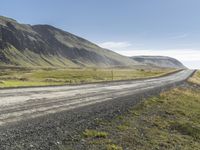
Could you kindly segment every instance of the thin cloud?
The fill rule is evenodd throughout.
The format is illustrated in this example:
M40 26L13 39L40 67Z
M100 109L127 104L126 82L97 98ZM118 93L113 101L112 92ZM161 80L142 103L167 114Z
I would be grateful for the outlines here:
M99 43L98 45L103 48L114 50L125 50L131 47L133 45L131 43L127 42L117 42L109 41L111 42L107 42Z
M182 39L188 37L188 34L185 33L185 34L176 35L169 38L172 39Z

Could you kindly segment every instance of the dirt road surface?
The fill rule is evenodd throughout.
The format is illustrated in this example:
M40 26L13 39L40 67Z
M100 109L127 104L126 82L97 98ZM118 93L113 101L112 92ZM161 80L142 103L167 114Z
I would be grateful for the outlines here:
M66 112L69 112L77 111L77 109L87 107L87 110L91 111L95 108L90 108L90 106L106 103L110 102L111 104L118 103L117 99L118 101L121 97L120 107L119 105L118 110L125 102L125 100L123 104L123 97L133 97L140 93L144 93L155 89L159 90L160 88L179 83L186 80L194 71L192 70L184 70L167 76L150 79L131 81L112 82L106 83L90 84L71 86L42 87L32 88L27 88L5 89L0 90L0 149L17 149L17 145L21 149L38 149L39 146L41 150L42 149L48 149L52 146L49 146L49 142L51 138L47 139L47 130L54 132L56 132L53 128L57 127L61 124L65 124L65 128L70 127L70 122L68 126L66 121L59 121L67 117L75 117ZM46 138L46 145L38 139L32 139L37 137L42 138ZM80 121L84 118L77 117L78 114L76 114L76 120ZM51 115L55 116L48 121L43 117L47 118L52 116ZM53 133L49 133L49 136L52 137L58 133L51 134ZM57 137L57 140L64 139L63 137ZM42 128L46 127L47 125L49 129L45 129L45 132ZM37 134L32 137L27 135L31 134ZM62 117L55 115L61 113L62 113ZM111 105L103 106L100 105L99 107L107 107ZM56 146L55 141L52 145ZM106 109L110 110L113 108L108 108ZM35 123L34 127L31 126ZM59 136L63 134L61 133ZM40 146L43 145L44 147ZM72 120L74 119L70 118Z

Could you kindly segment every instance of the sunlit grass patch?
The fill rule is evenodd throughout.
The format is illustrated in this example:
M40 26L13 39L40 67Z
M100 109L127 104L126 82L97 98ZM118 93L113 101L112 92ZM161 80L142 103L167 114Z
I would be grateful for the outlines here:
M107 144L106 150L123 150L122 147L118 146L114 144L109 144L108 146Z
M13 87L25 87L32 86L32 87L36 86L40 86L55 85L60 85L60 82L59 84L55 82L51 82L50 84L50 82L34 81L28 81L12 80L6 80L2 82L0 82L0 88Z
M126 125L121 125L117 126L117 129L121 131L124 131L128 129L129 127Z
M109 135L107 134L109 133L95 130L90 130L86 129L83 133L84 137L89 138L105 138Z

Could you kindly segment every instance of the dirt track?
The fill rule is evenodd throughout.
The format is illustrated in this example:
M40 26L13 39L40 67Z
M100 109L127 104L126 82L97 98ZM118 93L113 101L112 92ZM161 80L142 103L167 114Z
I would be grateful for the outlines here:
M145 95L151 95L166 87L175 85L187 79L193 72L192 70L183 70L183 71L167 76L153 79L149 79L137 81L127 81L97 84L93 84L73 86L47 87L37 88L30 88L10 89L0 90L0 149L17 149L18 146L21 149L57 149L60 143L65 144L70 142L65 142L69 139L71 144L73 140L72 134L77 131L71 131L79 127L80 123L83 126L87 126L87 118L90 117L90 120L103 116L104 117L109 117L115 114L115 112L122 112L129 106L133 105ZM68 133L62 133L66 131Z

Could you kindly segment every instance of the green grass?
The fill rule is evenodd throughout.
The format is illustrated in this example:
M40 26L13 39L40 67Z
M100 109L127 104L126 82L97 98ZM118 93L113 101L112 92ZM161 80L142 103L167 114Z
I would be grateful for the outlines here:
M187 123L181 122L174 122L171 126L171 127L173 130L177 130L179 132L184 135L188 135L191 136L196 140L200 140L200 126L196 126L192 123L186 122Z
M100 131L92 130L90 130L86 129L83 133L84 137L89 138L106 138L108 135L108 133Z
M105 131L108 133L108 136L103 140L95 138L85 139L88 147L92 146L93 150L101 148L99 149L117 149L118 146L120 150L121 149L141 150L152 149L159 149L166 150L170 149L191 150L196 150L200 149L200 87L190 86L188 87L176 88L163 92L158 96L150 98L138 104L131 109L125 114L118 116L112 120L108 121L101 120L101 122L97 123L98 127L96 130ZM195 74L193 78L197 78L197 74ZM105 141L111 141L109 143Z
M118 146L114 144L111 144L107 145L106 149L109 150L123 150L122 147Z
M47 67L51 67L62 68L67 66L74 67L79 67L71 61L61 56L54 56L50 55L48 56L40 54L42 55L40 55L30 50L26 49L26 51L20 51L11 45L10 46L10 47L6 49L1 51L2 54L6 56L7 59L13 64L17 66L30 67L43 66ZM4 65L6 65L5 63Z
M165 69L163 70L144 70L122 69L98 69L94 68L80 69L82 68L76 69L55 69L51 68L37 69L32 69L12 67L0 67L0 88L9 87L13 87L34 86L39 86L56 85L77 84L85 83L98 82L116 80L124 80L142 78L146 78L150 77L159 76L174 70Z

